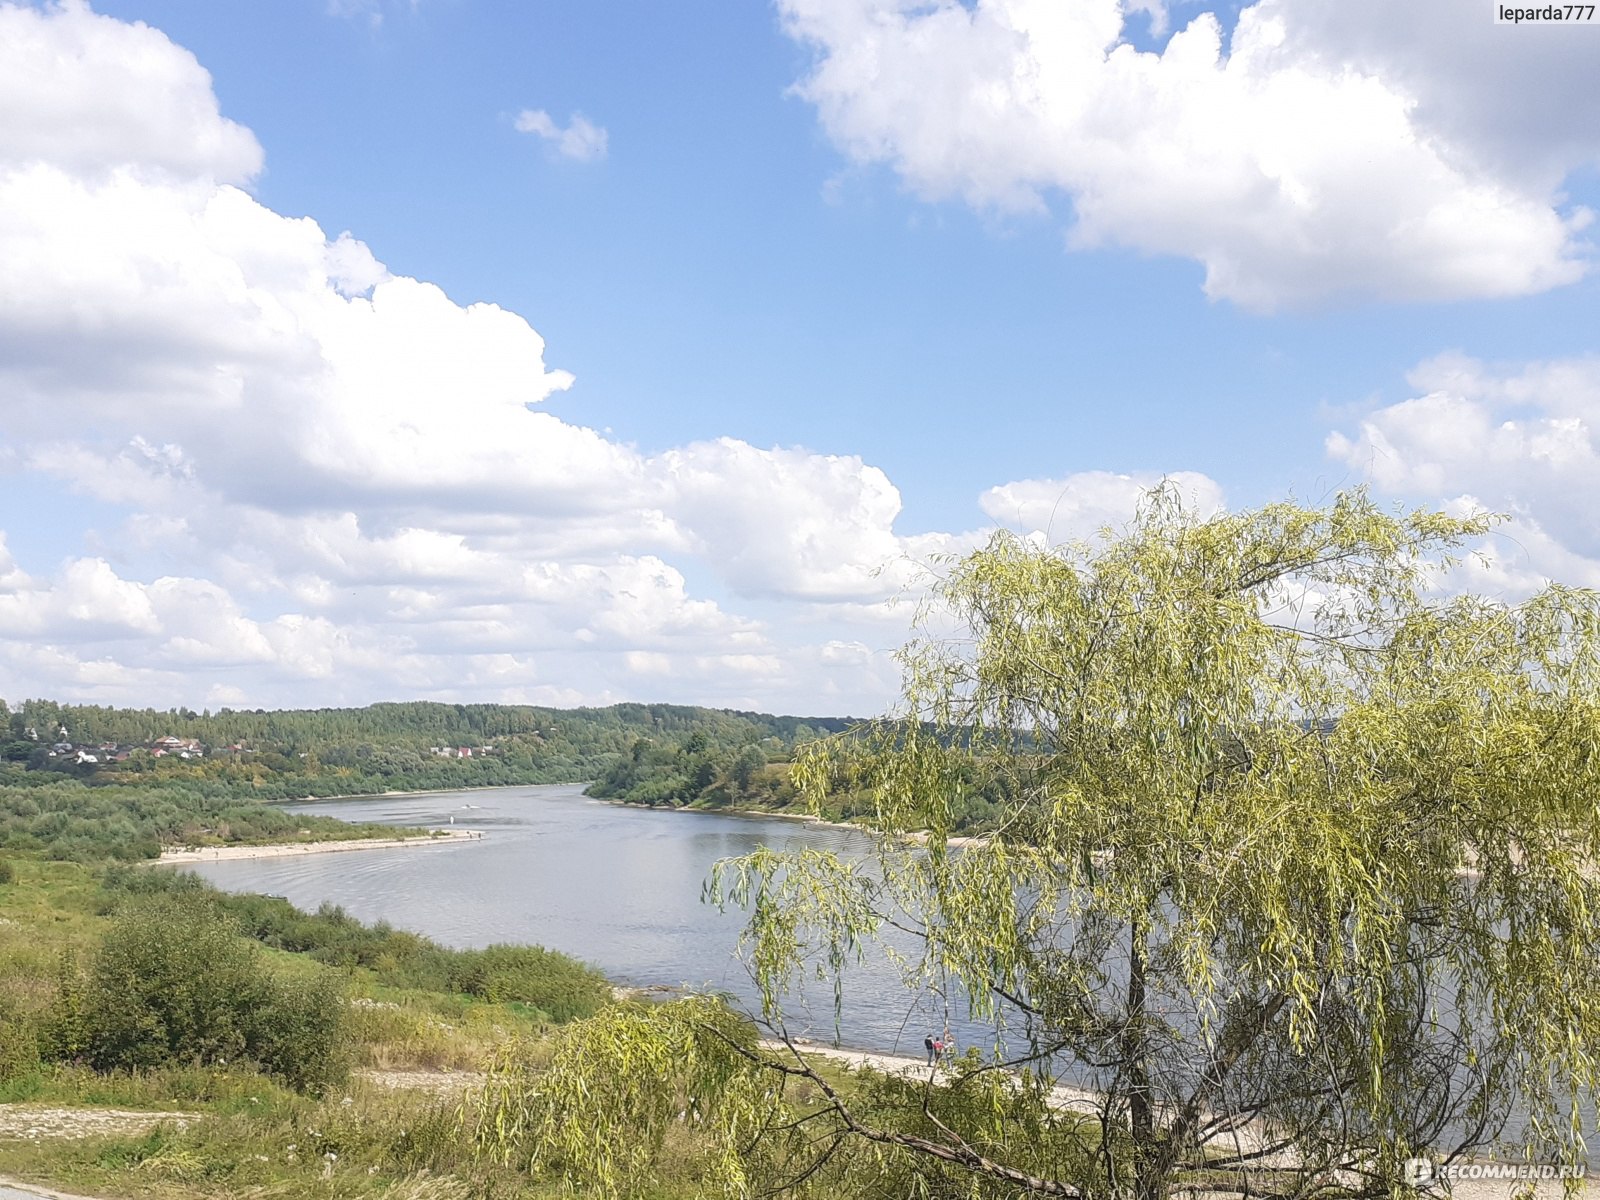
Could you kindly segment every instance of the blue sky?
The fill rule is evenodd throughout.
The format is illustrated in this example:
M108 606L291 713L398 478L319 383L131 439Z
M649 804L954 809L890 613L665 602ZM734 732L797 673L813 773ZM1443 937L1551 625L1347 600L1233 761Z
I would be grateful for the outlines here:
M1072 536L1128 514L1141 486L1178 472L1201 504L1241 506L1368 482L1386 502L1483 505L1513 515L1467 584L1512 596L1549 577L1600 582L1590 419L1600 414L1591 208L1600 204L1600 30L1503 28L1434 0L1401 17L1371 0L1329 14L1310 0L1261 0L1256 5L785 0L773 7L291 0L264 7L105 1L0 7L0 264L0 400L11 413L0 449L7 555L0 563L0 694L138 703L305 705L420 696L560 702L661 699L807 711L873 711L890 699L919 557L971 547L999 524ZM319 257L346 232L379 264L350 282Z

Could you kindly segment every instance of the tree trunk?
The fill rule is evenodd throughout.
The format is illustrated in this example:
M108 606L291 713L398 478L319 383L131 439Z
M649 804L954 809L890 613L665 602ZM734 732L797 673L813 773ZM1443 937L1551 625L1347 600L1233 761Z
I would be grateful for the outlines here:
M1122 1039L1122 1051L1129 1079L1130 1122L1133 1145L1134 1188L1135 1200L1160 1200L1164 1193L1146 1045L1146 966L1148 951L1146 931L1136 925L1130 932L1130 952L1126 1020Z

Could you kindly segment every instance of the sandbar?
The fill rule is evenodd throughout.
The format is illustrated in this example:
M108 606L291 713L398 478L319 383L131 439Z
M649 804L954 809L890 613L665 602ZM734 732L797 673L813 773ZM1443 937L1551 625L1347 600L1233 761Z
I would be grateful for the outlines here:
M332 840L256 845L236 845L193 847L163 850L157 862L161 864L176 864L279 857L295 855L425 846L481 839L481 832L462 830L440 830L430 834L405 837Z

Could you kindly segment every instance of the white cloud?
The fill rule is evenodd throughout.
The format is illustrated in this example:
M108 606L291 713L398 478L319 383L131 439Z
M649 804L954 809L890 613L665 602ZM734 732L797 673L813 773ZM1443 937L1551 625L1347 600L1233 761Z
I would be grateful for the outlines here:
M0 636L30 640L48 634L77 641L97 641L118 637L159 633L160 625L146 590L117 576L108 563L100 559L79 559L69 563L56 583L40 583L13 568L0 586Z
M788 31L817 52L814 70L799 84L833 141L856 162L889 162L917 193L932 199L956 197L984 210L1037 214L1058 194L1071 202L1071 242L1198 259L1205 266L1207 295L1263 310L1342 297L1378 296L1402 301L1525 295L1576 281L1585 272L1590 250L1578 237L1591 215L1562 207L1561 179L1594 159L1600 136L1584 114L1593 106L1578 47L1554 51L1552 38L1496 39L1498 62L1480 44L1490 35L1457 35L1470 22L1428 3L1433 19L1407 17L1402 27L1411 40L1393 38L1392 6L1357 5L1365 15L1330 21L1320 0L1263 0L1242 9L1230 37L1216 16L1203 12L1152 53L1121 41L1128 11L1160 15L1157 4L1088 0L779 0ZM1503 89L1484 86L1483 76L1535 77L1553 56L1566 89L1590 97L1535 122L1549 108L1538 88L1526 88L1507 119L1489 104ZM1533 134L1539 170L1513 169L1509 155L1490 152ZM1477 93L1469 119L1450 106L1470 80Z
M396 695L602 701L644 695L765 707L806 707L814 694L869 712L889 697L881 674L844 677L819 647L866 636L894 644L900 627L864 616L901 585L903 566L875 574L933 542L895 533L900 496L881 471L859 460L718 439L651 455L536 408L573 378L545 364L543 338L521 317L491 304L459 305L430 283L390 273L363 242L269 210L240 188L261 165L253 137L220 117L204 70L161 35L70 6L0 9L0 89L11 85L17 122L45 122L51 138L0 135L0 401L7 410L5 466L97 500L123 516L86 539L91 550L37 575L0 556L0 694L58 694L135 703L196 702L209 695L281 704L355 702ZM143 109L96 81L137 78L156 95ZM25 52L55 64L45 75L16 59Z
M514 119L514 127L520 132L534 134L549 143L561 156L579 161L596 161L604 159L608 152L608 135L605 129L595 125L580 114L574 113L564 128L554 121L546 111L524 109Z
M131 25L92 13L84 0L61 0L42 14L31 7L0 3L0 38L5 65L0 80L0 162L17 165L42 160L95 177L130 168L144 174L200 175L223 183L245 183L260 171L263 153L250 131L221 117L208 74L190 53L174 45L163 33L144 25Z
M1600 479L1600 358L1568 359L1500 369L1456 354L1423 362L1408 378L1422 394L1378 409L1361 420L1353 433L1333 432L1327 439L1327 452L1383 489L1399 495L1448 498L1468 493L1488 508L1535 520L1543 533L1586 555L1600 555L1600 509L1595 502L1596 479Z
M414 12L419 8L421 0L327 0L326 10L329 16L343 19L364 21L374 32L383 25L387 8L403 3Z
M891 530L902 503L898 491L884 473L852 456L819 456L799 450L762 450L725 437L668 452L649 465L671 499L671 509L699 551L716 561L734 587L748 593L842 600L893 594L904 581L907 549Z
M1177 488L1187 502L1207 516L1224 508L1223 488L1207 476L1194 472L1121 474L1103 471L1075 473L1059 480L1021 480L991 488L980 497L980 508L996 523L1027 533L1041 532L1051 542L1090 540L1104 527L1118 528L1132 519L1141 500L1152 489L1165 482Z
M1338 5L1297 0L1292 11L1300 39L1328 63L1358 62L1413 99L1412 118L1420 130L1478 166L1542 192L1560 187L1563 177L1579 165L1600 162L1600 90L1594 87L1595 46L1559 24L1522 25L1512 30L1488 20L1464 20L1459 0L1412 0L1400 6L1385 0L1343 0Z
M1498 367L1459 355L1445 355L1421 363L1408 377L1419 395L1372 410L1351 432L1333 431L1326 440L1327 453L1381 490L1411 500L1499 512L1512 518L1478 548L1479 558L1463 564L1461 577L1475 586L1524 594L1549 578L1592 586L1600 579L1600 505L1596 504L1600 464L1600 358L1577 358Z

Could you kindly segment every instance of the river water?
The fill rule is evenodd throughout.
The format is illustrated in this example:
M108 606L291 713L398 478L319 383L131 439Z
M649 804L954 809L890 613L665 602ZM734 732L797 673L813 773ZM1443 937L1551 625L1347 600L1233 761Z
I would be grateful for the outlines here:
M187 867L223 889L281 894L305 910L330 901L368 922L381 919L455 947L479 947L499 942L537 943L591 962L616 982L634 985L681 985L725 991L750 1008L758 1003L753 982L735 954L745 917L701 902L702 887L714 863L766 845L780 850L827 849L848 857L867 856L872 842L859 832L789 819L625 807L589 800L575 784L345 799L294 806L295 810L349 820L476 830L484 839L424 847L225 861ZM894 968L871 959L847 971L846 1000L836 1039L854 1047L921 1054L924 1036L942 1031L947 1017L940 1002L908 992ZM835 1041L832 984L813 982L784 1005L788 1028L796 1036ZM951 1012L948 1023L960 1044L987 1044L993 1039Z
M580 785L552 785L345 799L292 806L295 810L355 821L476 830L484 838L423 847L226 861L186 867L226 890L281 894L305 910L330 901L366 921L384 920L458 948L506 942L541 944L590 962L616 982L639 986L685 986L726 992L751 1011L759 1010L756 990L736 951L745 917L701 902L702 887L715 862L768 846L779 850L824 849L852 859L870 856L872 840L858 831L780 818L623 807L585 798ZM949 1027L960 1045L993 1046L995 1031L975 1026L931 996L912 993L880 954L846 969L843 1007L836 1027L831 982L810 982L783 1005L790 1034L864 1049L921 1055L923 1037ZM1585 1104L1584 1127L1595 1129L1593 1108Z

